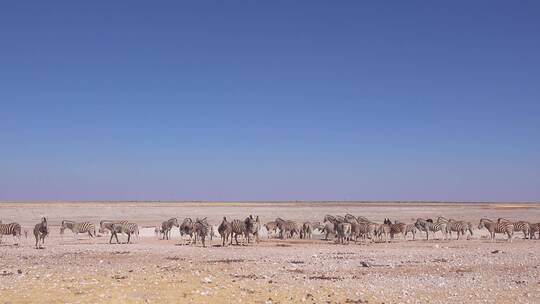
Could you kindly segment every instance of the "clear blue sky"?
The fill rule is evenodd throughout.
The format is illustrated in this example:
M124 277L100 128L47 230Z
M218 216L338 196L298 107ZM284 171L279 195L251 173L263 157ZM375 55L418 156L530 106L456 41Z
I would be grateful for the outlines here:
M157 1L7 1L0 7L0 200L342 200L385 200L540 201L540 1L373 1L369 3L358 1L215 1Z

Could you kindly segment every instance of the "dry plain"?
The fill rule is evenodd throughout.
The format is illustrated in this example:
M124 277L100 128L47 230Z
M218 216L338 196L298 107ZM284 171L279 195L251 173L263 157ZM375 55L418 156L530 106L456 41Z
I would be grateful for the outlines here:
M495 244L486 239L487 231L479 231L475 226L474 235L468 240L442 240L440 235L426 242L424 234L418 233L415 240L398 238L388 243L363 243L343 245L321 240L317 233L312 240L289 240L267 239L263 227L261 243L244 246L219 247L220 241L214 238L209 247L182 245L177 230L171 240L157 240L151 228L143 228L133 244L109 245L107 236L91 239L84 235L74 237L69 231L62 237L58 228L62 219L89 220L98 223L100 219L126 219L137 223L142 227L151 227L171 217L208 217L209 223L218 226L222 217L242 219L251 214L260 216L263 223L279 217L300 221L322 221L325 214L347 214L362 215L380 223L385 217L411 223L418 217L436 217L440 215L474 222L477 227L480 217L521 219L540 223L540 204L496 203L414 203L308 202L251 203L209 202L4 202L0 204L0 218L4 223L18 221L28 233L28 240L23 237L19 246L15 246L11 237L4 236L0 249L0 303L288 303L292 302L323 303L540 303L540 240L523 240L521 233L516 233L512 243L505 242L501 234ZM48 217L51 234L46 240L44 249L34 249L32 229L42 216Z

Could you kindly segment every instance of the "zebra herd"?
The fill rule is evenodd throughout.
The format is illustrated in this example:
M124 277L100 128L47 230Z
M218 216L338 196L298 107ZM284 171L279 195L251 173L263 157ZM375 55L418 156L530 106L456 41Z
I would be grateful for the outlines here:
M310 239L313 231L318 229L324 236L324 240L328 240L332 234L339 244L347 244L351 241L358 242L358 240L387 241L400 234L405 240L411 233L414 241L417 232L425 232L426 240L440 232L444 240L452 237L452 233L455 232L458 240L462 237L472 238L474 225L469 221L450 219L440 216L435 220L431 219L419 218L413 223L402 223L397 220L393 222L386 217L381 225L364 217L347 214L345 216L337 215L326 215L322 222L305 222L301 225L293 221L278 218L274 221L268 222L264 226L268 232L268 237L291 238L297 236L302 239ZM502 218L495 221L485 218L479 220L478 229L485 229L489 232L491 241L495 241L496 234L505 234L510 243L515 232L522 232L525 239L534 239L540 232L540 223L532 223L525 221L512 221Z
M311 239L315 230L323 235L323 240L328 240L332 235L339 244L349 244L352 240L355 244L359 241L388 241L399 235L405 240L410 233L414 241L417 232L424 233L427 241L438 234L444 239L449 239L455 231L458 240L462 237L470 238L473 234L474 225L470 222L462 220L450 219L440 216L435 219L418 218L414 223L404 223L396 220L392 222L389 218L385 218L382 224L369 220L364 216L344 215L326 215L321 222L308 222L298 223L292 220L287 220L279 217L274 220L262 225L259 216L250 215L243 219L234 219L230 221L224 216L217 229L221 239L221 246L225 247L234 243L246 245L252 240L259 244L259 231L264 227L267 232L268 238L288 239L292 238ZM170 218L155 228L155 235L164 240L169 240L174 227L178 228L181 238L189 244L196 245L199 240L206 248L206 239L215 237L214 227L208 223L207 218L197 219L186 218L180 223L177 218ZM491 241L495 241L496 234L506 235L508 242L512 241L515 232L522 232L525 239L540 239L540 223L532 223L525 221L512 221L501 217L495 221L487 218L481 218L477 228L488 230ZM128 245L131 241L131 236L139 236L139 225L125 220L102 220L99 224L99 234L110 234L109 244L112 244L113 238L119 243L118 234L126 234ZM87 233L91 239L97 236L95 223L88 221L79 222L68 220L61 220L60 234L63 236L65 229L72 231L75 237L80 233ZM49 233L47 218L42 217L40 222L35 225L33 232L35 239L35 247L40 249ZM15 222L4 224L0 220L0 245L4 235L12 235L16 240L16 245L20 242L22 230L21 225Z

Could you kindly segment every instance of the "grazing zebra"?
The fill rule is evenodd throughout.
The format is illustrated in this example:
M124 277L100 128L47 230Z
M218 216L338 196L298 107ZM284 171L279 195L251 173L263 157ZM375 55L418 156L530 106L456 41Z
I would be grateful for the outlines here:
M182 237L185 235L189 236L189 240L188 244L191 244L193 240L193 234L194 236L193 229L193 222L191 218L185 218L181 225L180 225L179 229L181 237Z
M300 231L300 238L303 239L311 239L312 237L313 227L312 223L308 222L304 222Z
M248 244L249 242L249 235L251 234L253 235L256 242L257 243L259 243L259 238L260 222L259 218L257 215L254 219L252 215L251 215L245 219L246 229L248 237Z
M523 232L524 236L524 239L526 239L530 237L530 228L531 224L529 222L525 221L519 221L513 222L503 218L499 218L498 221L499 222L511 222L514 226L514 232L520 231Z
M40 246L38 247L39 240L41 240L43 246L45 238L48 234L49 232L47 223L47 219L43 216L42 219L40 223L36 224L33 231L35 238L36 242L35 245L36 249L38 249L42 247Z
M18 245L19 244L21 236L21 227L19 223L13 222L14 223L2 224L0 222L0 245L2 242L2 236L5 235L11 235L17 238L17 243L14 244Z
M195 245L197 241L197 237L200 237L203 247L207 247L205 245L205 241L206 237L209 233L209 225L207 221L206 222L206 218L202 219L197 218L194 224L193 225L193 232L195 236Z
M161 226L162 228L163 236L162 240L163 239L169 240L170 236L170 233L173 227L179 227L178 221L177 218L172 218L168 220L163 222Z
M223 217L223 221L222 222L219 226L218 229L218 233L220 234L222 241L222 247L225 247L227 242L228 242L229 237L231 237L231 242L232 242L232 236L231 236L232 232L232 225L231 223L227 221L226 217Z
M239 235L245 238L242 245L246 245L245 240L246 239L248 239L248 234L245 221L240 221L242 220L234 219L231 224L232 226L232 230L231 245L234 237L235 241L236 241L236 245L239 245L238 236Z
M443 239L446 239L447 236L446 231L446 223L440 222L435 222L435 223L430 219L425 220L427 219L418 218L415 224L416 228L421 231L425 231L426 233L426 240L429 240L429 231L433 232L434 235L437 231L441 231L443 234Z
M66 228L70 230L74 233L74 237L75 237L80 233L88 233L89 237L94 237L96 234L96 229L94 223L88 222L76 222L68 220L63 220L61 224L60 233L63 235Z
M339 222L336 227L336 231L338 238L338 242L341 244L348 244L351 236L351 223L345 222Z
M129 245L130 241L131 235L138 235L139 233L138 225L134 223L129 223L129 222L124 224L122 223L112 223L110 226L111 235L109 243L112 244L112 238L115 237L118 245L119 242L117 233L123 233L127 235L128 237L127 242Z
M415 235L417 231L415 224L407 224L406 226L405 235L405 239L408 233L411 233L413 236L413 240L415 240Z
M274 221L273 221L266 223L264 226L267 231L267 237L270 238L273 236L274 236L278 233L277 232L278 227L276 222Z
M297 223L293 221L288 220L284 220L278 217L275 221L280 231L280 238L283 239L290 235L291 239L295 234L299 235L300 230Z
M510 222L494 222L490 219L482 218L479 223L478 228L479 229L481 229L485 227L489 232L491 237L491 241L494 242L496 233L498 233L507 234L508 238L508 241L511 243L514 230L514 225Z
M530 225L530 237L531 239L535 239L536 237L536 233L539 233L539 239L540 237L540 223L535 223Z

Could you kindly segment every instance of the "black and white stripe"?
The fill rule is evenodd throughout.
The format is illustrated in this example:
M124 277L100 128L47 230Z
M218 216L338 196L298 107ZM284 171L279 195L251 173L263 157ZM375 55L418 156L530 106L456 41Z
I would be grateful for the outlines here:
M221 223L218 228L218 232L220 235L222 240L222 244L223 248L227 243L230 237L232 242L232 236L231 238L232 230L232 225L231 223L227 221L226 217L223 217L222 223Z
M446 229L446 223L442 222L435 222L435 223L430 219L428 219L418 218L415 224L416 228L421 231L425 231L426 233L426 240L429 240L429 232L433 232L434 235L437 231L441 231L443 235L443 239L446 239L447 234Z
M5 235L11 235L17 238L17 245L20 241L21 235L21 225L15 222L11 222L13 223L3 224L0 223L0 245L2 242L2 236Z
M80 233L88 233L89 237L93 237L96 235L96 231L95 224L91 222L83 221L85 222L78 222L67 220L63 220L61 224L61 226L60 233L63 234L66 228L72 231L73 232L75 237Z
M38 244L41 239L42 246L44 243L45 237L47 236L49 232L47 223L47 219L43 216L42 219L40 223L36 224L33 231L35 238L35 245L36 249L38 249L42 247L40 245L38 248Z
M177 218L172 218L168 220L163 222L161 228L162 226L161 230L163 234L163 239L167 239L167 241L170 237L170 233L173 227L179 227L179 224Z
M478 229L482 229L485 228L489 231L491 238L491 242L495 241L497 233L502 234L506 234L508 238L508 241L511 242L512 240L514 229L514 225L510 222L495 222L489 219L483 218L479 221Z

